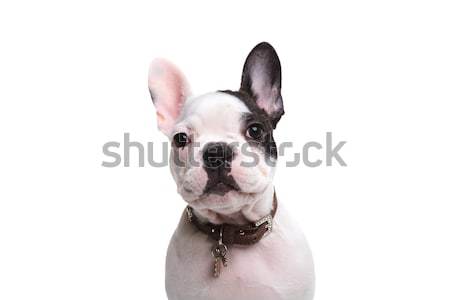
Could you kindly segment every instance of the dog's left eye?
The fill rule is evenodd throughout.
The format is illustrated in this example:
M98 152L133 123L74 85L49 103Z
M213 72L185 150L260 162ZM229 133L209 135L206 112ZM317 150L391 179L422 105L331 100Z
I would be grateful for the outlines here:
M186 133L182 132L175 134L173 138L173 144L178 148L182 148L186 146L188 144L189 140L188 136Z
M246 135L251 138L255 140L257 140L261 139L264 133L264 130L261 124L255 123L253 124L251 124L247 129Z

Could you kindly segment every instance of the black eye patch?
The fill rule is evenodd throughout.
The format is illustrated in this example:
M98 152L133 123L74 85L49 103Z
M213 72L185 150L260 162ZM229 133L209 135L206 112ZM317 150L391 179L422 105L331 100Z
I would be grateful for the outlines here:
M273 130L271 124L269 120L263 116L250 113L246 113L248 114L243 114L242 119L241 132L250 146L260 148L267 157L277 158L277 153L276 144L273 138Z
M226 90L227 91L219 91L233 96L234 96L244 103L250 112L242 114L241 129L241 133L246 139L250 146L260 148L264 154L265 153L266 157L277 158L277 151L276 144L273 137L273 123L269 115L263 110L256 105L256 101L248 95L240 91L239 92ZM258 124L263 130L263 134L260 139L257 140L250 137L246 134L248 127L253 124Z
M272 132L273 130L270 124L270 121L263 115L261 115L253 113L244 113L242 116L242 126L241 124L242 131L244 134L247 130L247 129L253 125L259 127L263 130L264 134Z

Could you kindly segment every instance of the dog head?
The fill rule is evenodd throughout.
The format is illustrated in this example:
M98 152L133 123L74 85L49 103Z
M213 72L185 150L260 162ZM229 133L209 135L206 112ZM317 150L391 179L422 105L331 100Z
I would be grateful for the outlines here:
M172 146L170 159L171 171L180 193L186 202L194 208L210 210L222 214L232 214L247 206L271 186L274 173L277 154L276 146L273 136L273 131L284 112L281 94L281 67L277 53L270 44L264 42L257 45L250 53L245 62L242 75L241 88L237 91L225 90L194 97L190 93L189 85L181 72L170 62L160 59L155 60L150 67L148 84L152 100L156 108L158 127L170 139Z

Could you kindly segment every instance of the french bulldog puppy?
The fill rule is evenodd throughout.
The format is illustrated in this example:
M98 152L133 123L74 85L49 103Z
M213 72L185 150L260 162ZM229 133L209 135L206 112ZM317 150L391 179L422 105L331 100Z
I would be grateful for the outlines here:
M166 263L166 290L169 300L309 300L314 298L314 270L311 252L301 231L291 219L283 205L276 200L273 182L277 153L273 132L284 111L281 93L281 67L277 53L270 44L263 42L254 47L245 61L240 89L236 91L229 90L213 92L199 96L192 96L186 79L174 65L164 59L157 59L151 64L148 81L151 97L156 109L158 127L172 142L170 169L178 188L178 192L188 204L188 209L183 214L168 248ZM293 183L287 179L286 184Z

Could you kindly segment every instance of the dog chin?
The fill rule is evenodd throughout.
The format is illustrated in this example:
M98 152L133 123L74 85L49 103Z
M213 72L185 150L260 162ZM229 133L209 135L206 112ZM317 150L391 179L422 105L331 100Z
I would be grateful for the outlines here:
M192 205L200 209L208 209L219 213L234 213L239 207L237 206L242 206L247 198L247 194L236 190L228 190L224 194L214 193L208 193L204 194L195 201Z
M249 192L251 193L240 191L235 190L231 190L222 195L213 193L209 193L203 194L196 199L189 202L185 197L184 199L195 209L212 211L213 212L224 215L230 215L239 212L244 206L252 204L255 200L259 199L259 196L264 192Z

